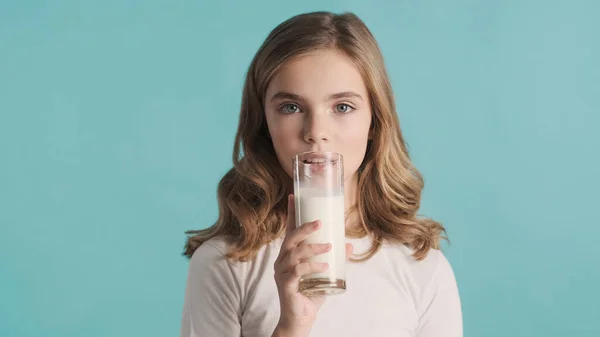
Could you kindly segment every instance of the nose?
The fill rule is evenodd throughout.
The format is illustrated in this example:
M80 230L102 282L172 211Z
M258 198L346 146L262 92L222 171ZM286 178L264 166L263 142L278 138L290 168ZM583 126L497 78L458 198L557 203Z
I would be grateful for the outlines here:
M327 116L324 114L320 116L318 114L310 113L306 113L304 123L304 138L305 142L310 143L316 143L327 142L329 139L327 121Z

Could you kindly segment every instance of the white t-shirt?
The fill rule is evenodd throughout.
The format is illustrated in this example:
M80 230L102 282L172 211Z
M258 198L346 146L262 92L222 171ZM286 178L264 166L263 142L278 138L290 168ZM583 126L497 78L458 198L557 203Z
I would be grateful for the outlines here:
M385 243L375 255L365 262L348 262L346 269L347 291L341 294L329 296L319 311L309 336L314 337L461 337L463 333L461 304L453 271L445 256L438 250L431 250L425 260L417 261L411 255L412 251L403 245ZM277 287L274 278L274 262L278 255L283 238L263 246L253 261L228 263L225 257L228 247L222 238L213 238L198 248L190 259L181 327L180 337L270 337L279 319L280 311ZM370 246L370 239L366 237L359 239L346 239L355 246L355 253L366 252Z

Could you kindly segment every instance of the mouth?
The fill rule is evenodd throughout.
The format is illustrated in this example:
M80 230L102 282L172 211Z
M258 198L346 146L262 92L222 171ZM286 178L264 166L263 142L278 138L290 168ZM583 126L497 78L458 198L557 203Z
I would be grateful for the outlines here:
M312 158L305 158L303 161L304 164L321 164L325 163L325 158L316 156Z
M301 162L304 164L323 164L329 161L331 161L330 155L328 153L324 152L314 152L312 153L306 153L303 157Z
M341 156L333 152L316 152L309 152L301 153L297 155L296 169L300 175L316 181L325 179L327 181L329 176L333 176L341 166Z

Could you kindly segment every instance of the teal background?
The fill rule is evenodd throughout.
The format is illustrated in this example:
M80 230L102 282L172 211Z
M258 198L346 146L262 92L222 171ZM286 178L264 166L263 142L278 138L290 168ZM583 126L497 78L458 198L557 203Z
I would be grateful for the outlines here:
M446 224L452 244L444 250L455 270L464 309L465 336L600 336L600 262L598 204L600 161L600 2L596 1L375 1L258 1L5 1L0 1L0 336L88 337L101 336L178 336L188 262L180 256L186 229L206 227L217 218L216 189L219 178L229 167L244 74L251 58L270 30L291 15L313 10L354 11L367 23L382 47L397 96L398 112L415 163L426 178L422 212Z

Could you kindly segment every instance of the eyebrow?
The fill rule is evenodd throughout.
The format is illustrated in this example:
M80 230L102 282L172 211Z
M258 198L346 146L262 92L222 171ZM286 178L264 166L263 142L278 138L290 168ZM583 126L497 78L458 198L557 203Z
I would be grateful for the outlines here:
M287 92L277 92L272 96L271 101L286 99L296 100L300 101L304 99L301 96Z
M287 92L278 92L273 95L271 99L272 101L280 99L288 99L300 101L305 100L299 95ZM355 97L363 100L363 98L360 94L350 91L345 91L330 95L327 100L333 100L343 98Z
M350 91L346 91L344 92L336 93L329 96L328 100L331 100L343 98L355 97L360 99L363 100L362 96L360 94Z

